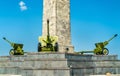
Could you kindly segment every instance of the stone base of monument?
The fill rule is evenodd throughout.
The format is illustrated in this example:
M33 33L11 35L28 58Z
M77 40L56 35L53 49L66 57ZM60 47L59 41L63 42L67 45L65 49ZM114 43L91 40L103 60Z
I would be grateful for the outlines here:
M120 62L117 58L117 55L106 55L108 56L102 55L82 55L78 54L64 53L27 53L26 55L20 56L1 56L0 59L0 74L11 74L15 75L30 76L82 76L99 75L104 75L108 72L110 72L112 74L120 74Z

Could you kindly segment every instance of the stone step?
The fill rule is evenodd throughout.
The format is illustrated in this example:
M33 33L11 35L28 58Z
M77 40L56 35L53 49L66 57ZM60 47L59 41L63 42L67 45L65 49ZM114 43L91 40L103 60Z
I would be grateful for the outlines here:
M24 76L72 76L70 74L70 70L68 69L55 69L49 70L51 69L38 70L26 69L25 68L24 73L21 74Z
M72 73L76 76L80 76L78 75L82 76L86 75L90 75L97 74L95 75L103 74L107 74L105 73L109 72L113 74L119 74L118 70L120 70L120 68L116 68L104 67L106 68L100 67L102 68L98 67L100 68L94 67L89 68L91 67L85 67L87 68L71 68Z
M118 60L117 57L117 55L82 55L78 54L64 53L27 53L27 55L20 55L16 56L18 55L14 56L0 56L0 61L9 61L13 60L11 61L18 60L22 61L29 60L43 59L47 59L47 58L51 59L55 58L53 59L61 59L76 60Z
M67 67L71 65L71 66L75 68L78 67L78 68L82 67L83 68L87 66L88 67L114 67L112 66L120 68L119 63L120 65L120 61L118 60L111 61L109 60L110 61L106 60L101 61L103 60L99 61L100 60L88 60L90 61L84 60L85 61L81 60L74 60L60 59L38 59L36 60L32 60L20 61L16 60L12 61L1 61L0 63L0 67L5 66L5 67L9 66L16 67L25 67L23 66L32 67L42 67L40 68L44 67L48 67L46 68L53 67Z
M73 54L66 54L66 58L69 60L70 59L71 60L75 60L73 59L78 60L118 60L118 59L117 55L87 55Z
M20 75L21 74L23 76L70 76L70 73L69 68L58 68L60 69L56 68L51 68L47 69L47 68L42 69L36 68L29 68L23 67L19 68L15 67L0 67L0 74L16 74Z
M101 68L97 67L99 68L95 68L95 73L98 74L106 74L108 72L112 74L120 74L120 67L105 67Z
M99 61L100 60L88 60L90 61L84 60L71 60L69 61L68 59L68 65L70 66L71 65L73 67L77 68L84 67L82 68L87 67L116 67L120 68L120 60L113 60L115 61L111 60L113 61L109 60L110 61L106 60L101 61L103 60Z
M23 76L21 75L16 75L4 74L0 74L0 76Z
M88 75L91 76L107 76L105 75Z
M49 59L45 60L41 59L43 60L33 60L19 61L4 61L0 62L0 67L4 67L2 66L7 67L9 66L14 67L31 67L40 68L38 67L45 68L53 68L58 67L56 68L63 67L68 67L67 62L67 60L65 59L53 59L47 60Z
M71 71L71 75L74 76L83 76L87 74L88 75L93 75L94 73L94 68L71 68L70 71Z
M42 52L38 53L34 52L35 53L31 52L33 53L27 53L27 55L31 58L29 59L42 58L64 58L71 59L84 60L118 60L117 57L118 59L117 55L91 55L87 54L89 55L84 55L72 53L61 53L59 52L55 53L57 52L53 53L40 53ZM35 54L35 58L34 56Z
M0 67L0 74L10 74L17 75L21 75L20 72L21 74L21 69L17 67L13 67L9 66L10 67Z
M111 74L109 75L88 75L91 76L120 76L120 74Z

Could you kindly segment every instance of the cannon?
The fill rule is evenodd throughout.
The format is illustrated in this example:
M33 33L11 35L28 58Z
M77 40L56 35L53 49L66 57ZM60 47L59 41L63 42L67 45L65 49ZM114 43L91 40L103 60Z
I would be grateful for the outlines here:
M109 53L109 51L105 46L109 44L109 43L113 38L117 37L117 34L116 34L108 40L103 42L95 43L96 48L92 51L85 51L77 52L81 54L88 53L93 53L97 55L108 55Z
M4 37L2 38L9 43L13 48L11 49L10 50L9 54L12 55L24 55L24 50L22 50L23 46L23 44L20 44L11 42Z
M39 40L38 47L38 52L57 52L58 50L58 44L57 40L58 42L58 37L56 36L50 36L49 29L49 20L47 20L47 36L41 36L37 39Z

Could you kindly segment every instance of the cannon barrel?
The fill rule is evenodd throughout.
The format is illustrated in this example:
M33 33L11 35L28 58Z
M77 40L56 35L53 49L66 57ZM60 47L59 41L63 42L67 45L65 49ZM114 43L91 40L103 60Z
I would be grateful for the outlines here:
M49 19L47 19L47 36L50 37L49 28Z
M2 38L6 41L12 46L15 44L11 42L4 37Z
M114 36L110 38L107 42L109 42L114 38L118 36L116 33Z
M106 42L95 43L96 46L99 46L104 47L109 44L110 41L116 37L117 37L117 34L116 34L108 40L104 41Z
M47 19L47 42L50 43L51 43L50 35L49 28L49 19Z
M49 28L49 19L47 19L47 33L46 40L41 40L48 44L53 42L55 40L52 40L50 35Z
M90 53L94 53L94 51L81 51L79 52L75 52L79 54Z
M47 19L47 41L43 41L47 43L51 43L55 40L51 40L50 36L49 27L49 19Z

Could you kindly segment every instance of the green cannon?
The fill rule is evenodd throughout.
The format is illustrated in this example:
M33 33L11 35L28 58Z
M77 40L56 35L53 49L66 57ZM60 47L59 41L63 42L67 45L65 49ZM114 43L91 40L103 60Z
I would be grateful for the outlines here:
M13 48L10 50L9 54L12 55L24 55L24 50L22 50L23 46L23 44L20 44L11 42L4 37L2 38L9 43Z
M38 47L38 52L57 52L58 50L58 45L57 40L58 42L58 37L56 36L50 36L49 29L49 20L47 20L47 36L41 36L37 39L39 40Z
M103 42L95 43L96 48L92 51L85 51L77 52L81 54L88 53L93 53L97 55L108 55L109 53L109 51L105 46L109 44L109 43L113 38L117 37L117 34L116 34L108 40Z

